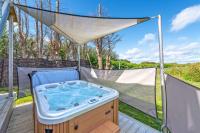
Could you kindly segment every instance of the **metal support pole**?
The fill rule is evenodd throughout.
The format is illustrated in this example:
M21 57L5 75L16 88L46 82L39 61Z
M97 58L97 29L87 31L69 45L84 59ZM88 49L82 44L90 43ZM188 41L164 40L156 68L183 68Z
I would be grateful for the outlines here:
M78 57L77 55L78 58L78 69L80 73L80 46L79 44L77 49Z
M119 59L119 71L121 68L121 59Z
M162 19L160 15L158 15L158 26L159 42L159 51L160 67L160 77L161 81L159 82L161 82L162 98L162 102L163 118L163 122L162 129L163 133L167 133L167 117L166 113L167 109L166 106L167 108L166 103L166 95L165 84L164 69L164 62L163 47L162 29Z
M13 97L13 17L14 16L10 15L9 20L9 46L8 50L9 56L8 62L9 62L8 66L9 70L8 74L9 78L8 81L9 79L9 96L12 97Z

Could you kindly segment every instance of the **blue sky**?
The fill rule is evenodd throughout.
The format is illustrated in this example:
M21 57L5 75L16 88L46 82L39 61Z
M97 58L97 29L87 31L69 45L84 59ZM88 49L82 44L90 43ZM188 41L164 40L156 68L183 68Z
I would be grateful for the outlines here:
M165 62L173 62L182 63L195 62L200 61L200 0L148 0L83 0L61 0L61 11L66 12L83 15L96 15L98 3L101 3L108 16L115 17L136 17L153 16L161 14L163 23L164 49L165 55ZM127 59L133 62L150 61L158 61L157 21L156 19L152 19L152 20L136 26L135 26L117 33L122 37L122 41L118 43L114 50L120 55L120 58ZM34 5L30 0L27 4ZM55 6L55 0L53 2ZM46 3L46 0L43 1Z

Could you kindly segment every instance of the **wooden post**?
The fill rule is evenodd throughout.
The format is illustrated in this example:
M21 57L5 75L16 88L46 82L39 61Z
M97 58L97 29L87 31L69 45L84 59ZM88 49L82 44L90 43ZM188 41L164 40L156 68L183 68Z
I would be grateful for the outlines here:
M113 116L114 114L113 118L113 122L117 125L119 124L118 119L118 112L119 114L118 109L119 104L118 106L119 103L119 100L117 99L113 101L114 103L114 109Z

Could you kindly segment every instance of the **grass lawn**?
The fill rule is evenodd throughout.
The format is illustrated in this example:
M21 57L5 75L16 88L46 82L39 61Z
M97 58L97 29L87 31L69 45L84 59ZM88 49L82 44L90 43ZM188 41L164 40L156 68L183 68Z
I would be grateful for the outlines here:
M156 119L148 115L137 109L130 106L125 103L121 102L119 104L119 111L120 111L142 122L143 123L144 123L158 130L161 130L162 118L162 101L161 96L160 81L160 77L159 68L157 71L156 89L156 102L158 117L158 119Z
M20 98L15 101L16 106L17 105L29 102L32 102L32 96L28 96L26 97Z
M10 90L6 87L1 87L0 90L0 94L4 93L8 93L9 91ZM13 91L17 92L17 86L16 88L15 86Z
M134 118L134 119L138 120L143 123L148 125L158 130L160 130L161 126L161 120L159 119L156 120L156 119L142 112L141 111L130 106L125 103L121 102L119 102L119 111L120 111Z
M8 91L8 88L7 87L4 87L0 88L0 94L5 93L9 92Z
M177 78L184 81L185 82L194 86L198 88L199 90L200 88L200 82L191 81L193 80L189 78L188 77L189 73L187 76L186 72L189 71L188 68L188 66L184 66L186 67L176 67L175 71L174 68L169 68L165 69L165 72L168 73ZM199 77L200 75L198 75L198 79Z

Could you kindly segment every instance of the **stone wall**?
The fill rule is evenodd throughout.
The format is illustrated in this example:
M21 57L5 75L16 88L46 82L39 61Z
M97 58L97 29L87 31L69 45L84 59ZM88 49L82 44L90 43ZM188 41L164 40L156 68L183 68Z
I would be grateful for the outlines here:
M14 64L13 81L14 85L17 85L17 67L28 67L45 68L50 68L61 67L59 68L66 67L73 67L78 65L77 61L59 60L55 60L37 59L14 59ZM8 86L8 61L7 59L4 59L0 60L0 86ZM81 60L81 66L89 67L89 62L84 60Z

